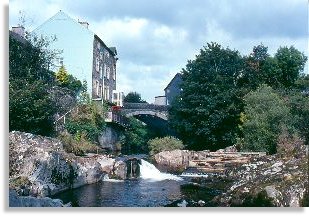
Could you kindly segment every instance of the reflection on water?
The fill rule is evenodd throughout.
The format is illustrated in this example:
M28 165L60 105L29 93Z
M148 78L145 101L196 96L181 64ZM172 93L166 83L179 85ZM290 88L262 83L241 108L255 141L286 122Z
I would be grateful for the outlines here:
M149 181L142 179L138 179L134 180L129 180L114 182L106 181L81 187L76 189L67 191L55 196L54 198L60 198L66 203L71 202L73 206L94 207L143 207L152 207L163 206L174 201L182 198L180 186L184 182L180 181L169 180L157 181Z

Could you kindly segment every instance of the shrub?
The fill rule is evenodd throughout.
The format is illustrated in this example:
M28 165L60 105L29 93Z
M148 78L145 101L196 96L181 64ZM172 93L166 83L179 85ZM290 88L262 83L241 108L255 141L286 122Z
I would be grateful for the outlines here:
M297 155L302 153L301 149L301 145L305 144L304 143L303 140L301 140L298 134L289 132L286 128L283 128L281 133L278 138L277 149L277 153L281 155L281 157L297 157L299 156Z
M268 153L272 154L276 153L277 141L280 134L281 134L282 128L286 127L290 130L293 126L292 125L293 123L291 114L289 109L281 97L277 94L276 94L272 88L266 85L262 85L257 90L246 95L244 99L245 105L244 113L245 117L243 117L244 122L242 126L243 137L243 141L242 150L259 151L265 151Z
M104 130L105 126L104 116L105 114L104 108L103 106L92 101L88 101L90 102L84 104L80 103L74 108L70 114L69 119L66 123L65 126L69 133L76 137L80 136L80 134L86 135L85 136L85 138L93 143L97 143L99 134Z
M168 137L159 138L155 138L148 141L148 147L150 151L150 155L153 155L163 151L169 151L179 149L183 149L184 147L182 141L174 137L166 136Z
M68 133L61 133L59 136L59 138L63 143L64 150L69 153L73 153L76 155L82 156L86 154L87 153L100 153L103 151L102 148L88 141L86 137L85 133L78 133L74 136Z

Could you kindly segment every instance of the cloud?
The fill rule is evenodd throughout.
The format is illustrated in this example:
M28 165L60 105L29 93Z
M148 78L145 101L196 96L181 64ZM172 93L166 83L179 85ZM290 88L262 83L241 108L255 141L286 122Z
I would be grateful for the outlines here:
M163 94L163 90L173 76L183 68L189 59L193 59L202 47L208 42L215 41L226 47L239 50L244 55L249 54L254 46L262 43L269 47L269 52L273 55L280 46L289 46L293 45L308 56L308 9L307 2L303 0L261 0L257 1L247 0L159 0L154 1L136 0L103 0L97 1L81 0L77 2L72 0L33 0L30 5L27 1L13 0L10 3L10 25L16 24L19 10L24 10L27 16L31 18L32 26L36 27L61 9L75 19L86 20L90 23L90 29L94 32L109 46L117 46L119 58L118 65L118 88L128 93L128 91L138 91L146 101L152 102L155 95Z

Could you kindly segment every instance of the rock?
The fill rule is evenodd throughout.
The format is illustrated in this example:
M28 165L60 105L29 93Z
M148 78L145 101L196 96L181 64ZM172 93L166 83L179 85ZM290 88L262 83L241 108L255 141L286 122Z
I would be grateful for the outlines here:
M124 161L120 160L118 162L117 160L114 166L114 175L113 177L117 178L117 177L121 179L126 179L127 171L126 167L126 163Z
M107 175L122 179L126 179L126 163L120 163L116 164L114 159L104 155L91 154L85 157L76 156L73 154L66 153L63 149L63 145L59 140L51 138L15 131L9 133L9 155L10 163L9 169L10 187L16 189L20 195L49 196L67 189L79 187L86 184L91 184L100 181Z
M293 155L289 157L281 158L280 155L274 155L251 159L250 163L242 165L227 173L227 177L234 179L234 183L230 186L224 194L219 195L212 200L212 205L217 206L271 206L298 207L306 203L305 197L308 192L308 157L306 153L306 147L303 145L296 159Z
M62 201L59 199L52 199L48 197L40 198L38 198L30 196L18 196L16 192L17 191L11 190L9 192L9 207L68 207L71 205L69 204L64 205Z
M183 202L177 204L178 207L186 207L188 203L186 200L181 201Z
M233 146L229 146L223 149L220 149L215 152L238 152L238 151L235 145L231 145Z

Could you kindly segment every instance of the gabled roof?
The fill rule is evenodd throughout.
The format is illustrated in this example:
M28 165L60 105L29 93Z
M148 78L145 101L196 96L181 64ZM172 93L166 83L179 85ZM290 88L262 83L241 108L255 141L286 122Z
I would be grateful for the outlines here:
M89 29L80 24L79 22L71 17L67 14L61 10L58 12L53 16L48 19L32 31L34 32L39 29L44 25L49 22L53 20L57 20L66 19L70 20L71 22L78 26L85 31L87 31L92 34L94 34L94 32L93 32Z
M78 21L74 19L67 14L61 10L60 11L55 14L55 15L51 17L42 24L39 26L34 30L32 31L35 31L40 28L46 23L52 20L57 19L67 19L73 21L71 22L79 26L83 31L87 31L92 34L93 34L95 38L99 40L109 52L110 54L114 56L117 55L117 52L115 47L112 47L115 49L113 50L107 46L106 45L100 37L88 28L87 28L84 26Z
M182 79L182 77L181 73L177 73L169 83L164 90L165 90L173 83L176 78L178 78Z

